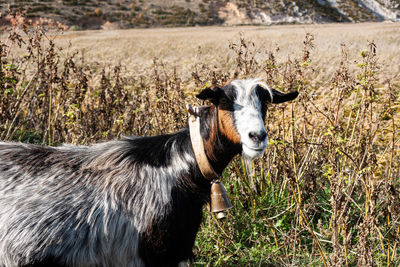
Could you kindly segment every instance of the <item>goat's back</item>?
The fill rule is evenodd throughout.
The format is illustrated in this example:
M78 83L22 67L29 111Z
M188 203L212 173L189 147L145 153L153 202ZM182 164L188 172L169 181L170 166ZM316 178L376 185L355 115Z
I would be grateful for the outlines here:
M91 147L76 147L70 146L58 148L44 147L35 145L11 143L0 143L0 266L18 266L46 261L52 260L75 266L118 266L141 265L140 258L135 258L137 254L138 236L137 229L132 224L132 220L120 208L110 192L105 189L111 165L113 159L109 156L109 162L97 168L93 165L107 153L112 154L112 149L124 149L115 143ZM114 169L114 175L117 180L119 176Z

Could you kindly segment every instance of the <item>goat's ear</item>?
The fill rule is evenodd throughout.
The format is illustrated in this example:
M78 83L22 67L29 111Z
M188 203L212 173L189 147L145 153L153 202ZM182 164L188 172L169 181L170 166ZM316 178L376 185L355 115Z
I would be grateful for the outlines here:
M271 98L271 94L267 91L269 90L265 90L266 102L277 104L293 100L294 99L298 96L299 93L297 91L293 91L288 93L283 93L275 89L270 89L272 94L272 100Z
M215 104L218 103L219 94L218 92L219 88L217 87L216 87L212 89L208 88L203 89L198 95L196 95L197 98L203 100L208 100Z

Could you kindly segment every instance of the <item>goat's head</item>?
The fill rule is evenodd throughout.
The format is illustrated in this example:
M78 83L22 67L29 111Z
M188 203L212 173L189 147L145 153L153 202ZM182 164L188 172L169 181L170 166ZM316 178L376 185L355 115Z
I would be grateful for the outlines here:
M216 107L218 111L218 123L219 131L229 140L235 144L241 144L242 152L245 156L252 158L262 155L267 145L267 135L264 123L267 107L267 103L281 103L295 99L299 93L297 91L285 94L274 89L270 89L266 84L261 82L257 79L251 79L249 80L234 80L222 87L206 88L197 95L199 99L211 101Z

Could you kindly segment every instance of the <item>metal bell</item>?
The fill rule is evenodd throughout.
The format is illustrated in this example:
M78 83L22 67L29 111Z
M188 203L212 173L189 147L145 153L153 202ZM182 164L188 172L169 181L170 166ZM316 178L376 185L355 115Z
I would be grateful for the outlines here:
M218 180L216 180L212 182L211 191L211 212L216 213L217 213L217 218L220 219L226 217L225 212L229 209L233 207L231 203L228 198L226 190L222 183Z

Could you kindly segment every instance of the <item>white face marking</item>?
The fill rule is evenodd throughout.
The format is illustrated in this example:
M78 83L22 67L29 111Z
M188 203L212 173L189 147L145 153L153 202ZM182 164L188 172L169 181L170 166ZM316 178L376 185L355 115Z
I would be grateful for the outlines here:
M253 80L236 80L231 83L235 86L237 96L234 105L234 119L236 128L240 136L242 145L243 154L250 158L254 158L263 154L267 145L266 130L264 125L264 121L262 117L262 104L254 89L258 86L256 85L261 85L265 88L269 88L256 79Z

